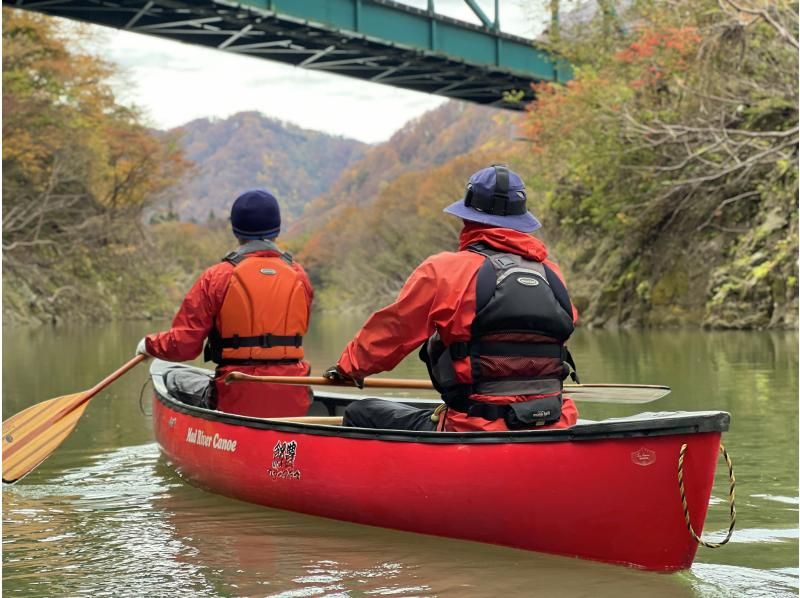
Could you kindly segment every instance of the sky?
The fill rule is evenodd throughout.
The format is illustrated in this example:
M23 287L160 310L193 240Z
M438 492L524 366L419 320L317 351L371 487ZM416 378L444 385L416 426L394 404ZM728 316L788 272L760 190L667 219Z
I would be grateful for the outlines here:
M123 74L116 83L117 94L123 102L136 105L145 111L149 125L162 129L172 128L198 118L224 118L241 111L257 110L270 117L293 123L302 127L353 138L369 143L383 142L408 121L444 103L445 98L331 74L306 70L279 63L102 27L92 27L96 34L90 48L118 65ZM550 0L500 0L501 29L513 34L531 37L542 28L541 13ZM436 0L437 12L477 24L477 19L463 0ZM494 0L478 0L484 12L492 18ZM424 0L406 0L407 5L425 5Z
M211 117L223 118L242 111L257 110L268 116L293 123L305 128L346 136L370 143L384 141L409 120L444 103L445 98L362 81L351 78L306 70L271 61L228 53L137 34L103 28L103 32L107 37L105 56L122 67L124 78L116 87L120 100L143 107L152 125L162 129L176 127L196 118Z

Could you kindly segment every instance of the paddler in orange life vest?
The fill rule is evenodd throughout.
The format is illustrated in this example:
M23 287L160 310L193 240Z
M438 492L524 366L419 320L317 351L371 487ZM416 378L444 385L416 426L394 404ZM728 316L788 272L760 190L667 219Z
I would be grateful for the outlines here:
M301 266L275 244L281 225L279 206L274 196L266 190L256 189L245 192L236 199L231 210L231 224L240 246L202 274L187 294L168 331L147 336L140 341L136 352L170 361L184 361L193 359L202 353L205 340L205 360L217 363L214 385L216 408L221 411L261 417L272 417L304 415L311 401L308 387L295 387L243 382L226 386L223 381L225 375L233 370L255 375L307 376L311 367L304 359L303 338L308 329L313 292L309 278Z
M436 254L424 261L409 277L395 302L372 315L345 348L337 364L324 373L329 379L360 384L364 377L393 369L409 353L418 348L436 389L441 393L445 405L434 412L379 399L353 401L344 414L344 425L373 428L454 431L563 428L575 424L578 413L573 401L562 394L564 380L570 373L576 379L573 361L565 345L578 314L571 302L559 268L549 260L547 246L529 234L542 226L526 208L525 187L520 177L503 165L495 165L476 172L469 180L465 196L443 210L464 220L458 251Z

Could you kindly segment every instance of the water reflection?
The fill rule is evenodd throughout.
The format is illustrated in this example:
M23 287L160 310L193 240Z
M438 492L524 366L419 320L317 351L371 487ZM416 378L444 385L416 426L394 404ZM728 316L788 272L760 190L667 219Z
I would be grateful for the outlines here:
M382 530L299 515L267 510L253 511L243 505L215 511L211 519L193 511L198 497L193 492L178 492L170 509L170 519L177 534L197 549L196 562L217 561L230 579L216 579L227 587L235 586L242 595L296 596L329 595L388 594L402 596L524 595L532 587L544 595L585 596L587 586L592 587L594 596L618 596L621 591L649 592L657 596L691 596L690 588L676 576L656 576L620 568L496 547Z
M147 368L136 369L94 400L73 433L50 459L20 484L3 490L3 589L8 596L175 596L550 596L797 596L798 552L797 335L791 333L671 331L578 331L571 346L585 382L662 383L672 386L673 394L645 410L720 409L732 412L732 428L723 439L733 457L737 475L738 527L731 544L717 551L700 549L695 566L687 573L664 575L492 546L372 528L257 507L210 494L185 484L159 456L148 419L139 413L138 396ZM140 335L163 324L129 322L111 326L4 331L3 394L4 417L34 403L89 387L129 358ZM309 335L309 357L316 373L333 362L362 318L317 318ZM727 529L727 473L720 463L705 534ZM629 415L641 410L633 406L581 403L582 415L593 418ZM425 367L412 355L392 375L398 377L423 377Z

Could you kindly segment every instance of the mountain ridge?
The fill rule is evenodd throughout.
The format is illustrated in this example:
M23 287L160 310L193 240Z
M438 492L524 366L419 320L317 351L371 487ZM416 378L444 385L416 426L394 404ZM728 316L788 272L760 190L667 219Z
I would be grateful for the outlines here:
M326 191L344 169L362 156L368 145L356 140L303 128L265 115L255 110L237 113L224 119L200 118L169 130L165 134L178 134L186 158L195 165L192 172L173 190L157 202L156 211L168 211L182 220L202 222L221 216L226 217L237 195L248 188L264 187L274 193L281 205L285 222L290 222L301 214L306 203Z

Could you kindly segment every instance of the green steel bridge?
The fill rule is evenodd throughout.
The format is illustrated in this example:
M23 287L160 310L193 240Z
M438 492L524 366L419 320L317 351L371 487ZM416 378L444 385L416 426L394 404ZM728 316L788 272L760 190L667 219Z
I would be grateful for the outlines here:
M433 0L427 0L427 10L388 0L245 0L237 2L222 0L3 0L4 5L155 36L286 63L303 68L333 73L457 99L515 109L523 109L524 103L534 99L531 82L557 82L569 80L571 72L568 64L527 39L501 32L499 19L499 0L494 0L494 19L489 18L475 0L462 0L482 24L475 25L438 14ZM515 95L520 101L509 100Z

